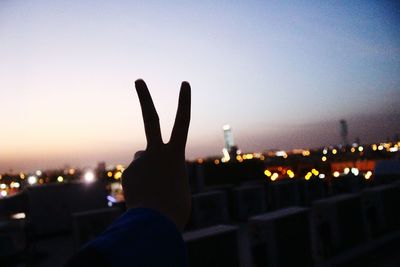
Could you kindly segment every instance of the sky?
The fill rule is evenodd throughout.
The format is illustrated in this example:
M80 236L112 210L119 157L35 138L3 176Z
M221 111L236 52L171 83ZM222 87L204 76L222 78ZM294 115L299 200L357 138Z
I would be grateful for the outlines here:
M146 144L140 108L133 82L140 77L146 81L159 114L164 142L168 141L176 112L180 83L185 79L192 85L192 117L186 153L189 159L221 154L223 143L222 125L231 124L235 142L243 151L316 147L340 143L339 119L346 119L349 127L349 141L359 136L362 142L380 142L400 132L400 5L389 1L170 1L26 1L2 0L0 6L0 171L18 171L62 167L67 164L74 166L91 166L103 160L110 164L129 164L135 151L145 148Z

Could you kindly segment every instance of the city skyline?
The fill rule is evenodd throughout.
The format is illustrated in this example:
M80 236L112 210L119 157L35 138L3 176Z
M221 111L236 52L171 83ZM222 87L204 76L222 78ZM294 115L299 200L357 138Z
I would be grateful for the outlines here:
M222 154L224 123L232 126L235 142L243 151L316 147L340 143L339 121L344 118L349 124L349 142L358 137L368 143L384 141L399 133L400 100L400 27L397 4L391 2L345 3L278 2L220 3L185 4L175 1L165 4L154 2L138 4L121 1L118 5L105 1L78 3L65 3L49 1L22 2L2 1L0 5L0 92L2 120L2 130L0 134L0 170L61 167L67 164L80 166L91 165L103 160L112 163L129 163L135 151L145 148L145 139L140 109L133 83L138 78L143 78L147 83L159 113L164 141L168 141L176 111L179 86L182 80L190 81L192 88L192 118L187 148L188 158Z

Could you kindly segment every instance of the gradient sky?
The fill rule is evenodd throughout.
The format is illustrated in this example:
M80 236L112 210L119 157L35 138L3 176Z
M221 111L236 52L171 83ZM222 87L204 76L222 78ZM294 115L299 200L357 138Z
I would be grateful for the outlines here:
M0 102L1 121L0 136L0 171L61 167L65 164L88 166L105 159L109 164L129 163L134 152L146 146L139 103L134 88L134 80L141 77L147 82L160 117L164 141L169 139L176 110L180 82L187 79L192 85L192 120L187 149L188 158L220 154L223 144L222 125L228 123L232 126L236 142L243 151L262 151L273 148L315 147L339 143L339 119L348 119L350 141L358 136L365 142L381 141L400 132L400 20L399 5L383 1L301 1L201 1L191 3L184 1L144 1L138 4L133 1L4 1L0 2Z

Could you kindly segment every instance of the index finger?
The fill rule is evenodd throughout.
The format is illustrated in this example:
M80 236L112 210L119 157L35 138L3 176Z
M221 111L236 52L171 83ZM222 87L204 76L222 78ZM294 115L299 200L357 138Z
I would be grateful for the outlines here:
M143 119L147 142L147 147L151 147L156 146L162 144L161 130L160 129L159 118L150 94L146 84L143 80L140 79L135 81L135 85L141 106Z

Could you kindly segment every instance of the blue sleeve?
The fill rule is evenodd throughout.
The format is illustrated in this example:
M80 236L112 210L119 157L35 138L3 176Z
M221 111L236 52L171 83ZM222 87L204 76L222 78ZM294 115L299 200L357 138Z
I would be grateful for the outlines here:
M90 261L90 257L96 258L97 262L101 257L104 266L133 266L137 267L148 266L163 266L180 267L187 266L187 258L184 243L181 234L173 222L161 214L153 210L144 208L129 209L119 218L103 233L94 240L88 243L80 252L84 257L83 261ZM79 256L74 258L74 262L79 262Z

